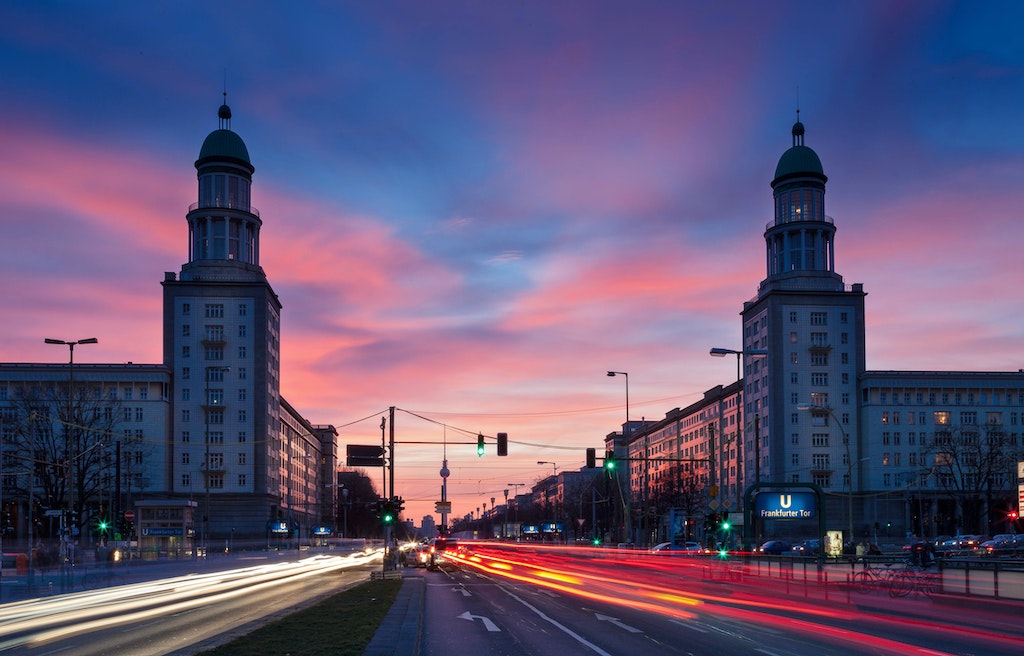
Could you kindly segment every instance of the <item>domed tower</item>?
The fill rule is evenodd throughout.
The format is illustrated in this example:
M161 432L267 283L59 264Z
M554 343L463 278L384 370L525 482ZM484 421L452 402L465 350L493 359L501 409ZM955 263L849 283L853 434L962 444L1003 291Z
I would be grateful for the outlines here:
M767 279L760 284L762 293L768 288L790 288L810 284L807 278L815 278L818 288L842 290L842 278L834 272L834 239L836 230L832 219L825 214L824 202L826 178L818 154L804 144L805 127L798 119L792 129L793 145L781 156L771 185L774 193L774 221L768 225L765 234L767 250Z
M859 455L857 420L857 380L865 369L864 293L860 283L847 287L835 269L835 223L825 212L824 199L827 179L817 153L804 144L805 129L799 118L792 128L792 146L781 155L772 181L774 216L764 233L767 250L767 277L760 283L757 296L743 305L743 351L759 354L744 358L743 385L744 429L742 474L744 485L768 481L814 483L832 495L859 488L857 481L849 481L853 469L848 464Z
M277 517L281 501L274 449L280 432L280 302L259 264L261 217L249 202L253 169L245 143L230 127L231 111L225 102L218 110L219 127L206 137L195 165L198 177L198 200L188 208L188 259L177 276L168 271L163 279L164 361L174 374L168 397L173 403L171 424L172 438L168 442L172 494L198 502L197 524L193 531L205 542L224 537L229 530L240 536L263 535L268 519Z
M182 268L182 279L200 279L205 276L214 276L222 278L242 278L263 277L263 272L259 265L259 233L262 224L258 211L249 203L253 169L246 146L240 137L230 129L231 111L226 102L218 110L219 127L206 137L195 165L198 178L198 201L190 206L186 217L189 228L189 244L188 263Z

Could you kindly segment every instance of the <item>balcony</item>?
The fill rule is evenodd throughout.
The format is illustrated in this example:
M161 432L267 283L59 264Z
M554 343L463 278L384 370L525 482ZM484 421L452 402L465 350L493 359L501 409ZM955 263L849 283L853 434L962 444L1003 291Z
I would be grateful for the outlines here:
M221 199L215 199L212 201L198 202L190 205L188 211L190 213L202 209L227 209L249 213L257 217L261 216L257 209L250 206L247 207L237 202Z

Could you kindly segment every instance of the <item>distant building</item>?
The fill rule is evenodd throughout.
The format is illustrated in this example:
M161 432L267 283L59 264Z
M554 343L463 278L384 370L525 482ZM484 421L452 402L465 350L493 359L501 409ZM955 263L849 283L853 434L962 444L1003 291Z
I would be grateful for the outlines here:
M703 490L703 500L690 514L725 511L741 522L745 491L756 483L810 483L825 491L828 526L861 539L901 541L911 534L932 537L943 534L1011 532L1006 514L1016 507L1016 462L1024 459L1021 436L1024 419L1024 372L886 372L865 370L865 292L860 284L846 285L834 267L836 226L824 206L826 176L817 154L804 144L804 125L798 121L792 128L793 144L780 158L772 184L774 217L765 230L767 276L760 284L757 296L742 305L742 343L724 350L737 357L742 371L740 383L708 390L703 400L685 409L669 411L663 421L632 428L620 455L630 458L629 483L634 536L641 541L655 541L665 536L665 520L644 524L637 520L664 496L679 502L688 490ZM785 525L759 525L757 531L785 534ZM623 434L612 434L605 444L619 444Z
M188 254L180 273L164 274L163 363L144 365L74 365L75 400L70 425L83 424L84 398L93 399L94 412L112 417L102 430L87 427L74 430L72 447L63 453L61 410L66 404L70 366L49 364L0 364L0 417L4 422L4 506L11 511L12 532L19 538L28 538L28 503L38 504L33 514L74 503L84 529L99 516L120 517L138 499L193 499L199 507L193 525L161 535L165 547L179 553L201 545L261 543L307 538L314 527L336 528L338 499L333 473L338 469L337 432L333 426L312 424L279 395L281 304L260 265L260 214L250 203L253 168L244 141L230 129L231 111L225 103L218 111L219 127L206 137L197 160L198 198L186 212ZM42 431L55 436L54 467L72 458L77 464L78 494L67 495L65 476L29 478L28 460L14 457ZM25 399L35 397L43 401L30 423ZM47 537L58 529L43 524L37 530ZM120 443L120 461L114 457L113 446Z

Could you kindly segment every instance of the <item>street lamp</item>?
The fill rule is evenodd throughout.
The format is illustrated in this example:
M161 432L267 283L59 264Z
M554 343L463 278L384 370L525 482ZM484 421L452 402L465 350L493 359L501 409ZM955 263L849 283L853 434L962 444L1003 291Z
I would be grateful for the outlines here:
M508 501L509 491L506 487L503 491L505 503L504 506L504 521L502 531L502 537L503 539L507 538L508 506Z
M506 483L506 486L515 488L514 500L516 505L515 506L515 511L514 520L517 525L516 538L520 537L520 534L518 524L518 520L519 498L518 489L526 485L525 483Z
M810 411L813 413L824 413L831 417L840 431L846 454L848 475L847 476L849 485L847 494L848 502L848 520L849 540L854 540L853 519L853 484L852 471L854 462L851 457L850 447L848 435L842 425L842 423L829 406L823 405L800 404L796 407L800 411ZM858 460L858 464L870 458L863 458Z
M629 448L629 436L631 432L629 406L629 394L628 373L619 371L607 371L607 376L614 377L621 374L625 379L625 423L623 429L623 441L627 456ZM618 477L618 470L614 470L614 474L624 516L626 536L629 541L633 541L632 530L632 520L626 496L622 494L621 486ZM632 486L630 477L630 484L629 489L631 498Z
M74 361L73 354L75 346L81 344L98 344L98 338L87 338L74 341L44 338L44 343L48 344L67 345L69 349L69 367L67 403L65 426L65 445L67 464L65 472L67 478L68 496L68 520L62 556L71 557L73 566L74 553L69 551L70 535L72 528L71 524L75 502L75 476L74 467L75 461L78 456L77 450L72 447L72 438L71 431L73 423L72 415L73 411L73 403Z
M737 489L737 496L741 493L740 489L744 480L743 464L744 460L743 453L743 436L745 428L743 422L743 415L742 411L746 396L741 388L737 406L737 480L740 484ZM724 357L730 355L736 355L736 380L739 384L743 379L741 359L745 356L765 356L769 353L763 349L745 349L737 350L718 347L712 347L709 354L714 357ZM755 482L760 482L759 467L759 456L755 456ZM760 437L755 433L754 439L756 455Z

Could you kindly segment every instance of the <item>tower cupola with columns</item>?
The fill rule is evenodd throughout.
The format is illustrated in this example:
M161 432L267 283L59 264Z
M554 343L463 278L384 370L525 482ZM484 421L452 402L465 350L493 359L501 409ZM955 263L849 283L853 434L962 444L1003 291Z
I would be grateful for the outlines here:
M859 454L857 419L857 379L865 369L864 293L861 284L846 285L835 269L836 224L825 212L825 188L828 179L816 151L804 144L805 128L798 115L792 130L792 146L781 155L772 182L774 218L765 226L766 278L760 282L756 298L745 303L742 312L743 348L767 352L765 357L746 358L743 379L744 418L743 467L744 485L760 482L816 483L829 494L860 489L857 480L851 480L850 460Z
M198 199L187 210L188 257L179 274L164 273L164 363L172 370L174 408L169 458L173 494L197 500L204 525L195 529L209 539L223 538L226 534L261 535L269 522L280 517L285 500L281 459L278 449L281 434L280 363L280 302L260 265L260 241L261 217L251 203L252 164L244 141L231 128L231 111L226 102L218 109L218 128L206 136L195 164L198 181Z

